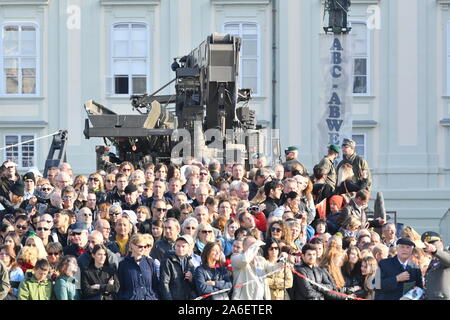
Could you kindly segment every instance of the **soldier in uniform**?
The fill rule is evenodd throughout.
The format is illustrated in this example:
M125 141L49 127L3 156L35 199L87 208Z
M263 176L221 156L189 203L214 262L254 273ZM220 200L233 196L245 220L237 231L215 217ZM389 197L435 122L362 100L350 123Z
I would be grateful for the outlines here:
M371 189L372 180L370 170L367 161L356 153L355 150L356 142L350 139L344 139L342 146L343 160L341 160L337 167L337 171L339 171L340 167L345 164L348 163L352 165L354 176L352 180L355 183L364 178L367 178L367 186L366 188L369 192Z
M338 157L340 150L339 146L333 144L328 147L328 154L319 162L318 166L324 168L326 171L327 177L325 183L331 186L333 190L335 189L336 185L337 176L336 174L336 170L334 166L334 160Z
M432 259L425 275L425 300L450 300L450 252L444 248L443 242L439 234L435 232L429 231L422 234L421 239L425 246L425 251L432 255Z
M308 174L306 169L300 162L297 158L298 156L298 151L299 151L298 147L293 146L289 146L285 151L285 154L286 160L283 164L284 169L285 173L285 177L289 178L292 177L292 167L295 163L300 165L302 169L300 173L301 174Z

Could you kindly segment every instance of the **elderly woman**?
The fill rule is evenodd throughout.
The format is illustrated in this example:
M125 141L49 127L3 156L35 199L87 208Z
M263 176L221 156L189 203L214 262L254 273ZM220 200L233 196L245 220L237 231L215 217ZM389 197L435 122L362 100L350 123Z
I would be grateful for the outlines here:
M190 218L185 219L182 225L181 226L181 233L184 234L182 235L187 234L191 236L195 239L195 237L196 231L198 227L198 223L197 219L193 217L188 217Z

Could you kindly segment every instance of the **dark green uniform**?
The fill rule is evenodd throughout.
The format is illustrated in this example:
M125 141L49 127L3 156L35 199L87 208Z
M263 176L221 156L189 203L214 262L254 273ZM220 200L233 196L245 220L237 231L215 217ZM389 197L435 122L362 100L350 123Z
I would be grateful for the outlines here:
M336 188L336 184L337 176L333 161L327 156L325 156L319 163L318 165L326 169L327 177L325 183L331 186L333 190Z
M367 170L368 174L367 179L367 188L366 188L369 192L371 189L372 180L371 178L371 174L367 161L355 153L353 153L353 155L348 158L344 156L340 163L338 165L336 170L338 171L340 167L344 164L348 163L352 165L354 174L352 181L355 183L362 179L362 174L363 170Z

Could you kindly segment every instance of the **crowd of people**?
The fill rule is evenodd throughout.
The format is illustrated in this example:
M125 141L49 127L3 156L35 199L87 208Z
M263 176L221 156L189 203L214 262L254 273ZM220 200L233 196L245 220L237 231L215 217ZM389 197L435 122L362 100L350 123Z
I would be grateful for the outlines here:
M327 155L313 168L311 176L299 159L297 146L285 149L286 162L268 166L264 155L258 155L253 168L247 172L241 163L221 165L219 161L211 160L207 164L190 160L181 165L159 163L137 168L128 161L88 175L75 175L68 162L49 168L44 177L38 170L30 170L21 177L17 172L17 164L9 160L4 162L0 169L0 300L190 300L194 299L233 300L290 300L403 299L410 290L426 299L450 299L448 275L450 256L437 233L429 232L419 235L412 227L406 227L399 233L396 225L381 218L371 219L366 215L372 184L371 174L367 161L356 154L354 141L346 139L341 146L329 145ZM336 160L342 151L342 159L336 166Z

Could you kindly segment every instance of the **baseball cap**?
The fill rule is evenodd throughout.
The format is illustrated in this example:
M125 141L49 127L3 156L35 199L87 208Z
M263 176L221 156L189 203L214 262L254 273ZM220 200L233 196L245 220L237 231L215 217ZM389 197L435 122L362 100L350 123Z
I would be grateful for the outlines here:
M127 194L133 193L133 192L137 191L137 189L136 185L135 185L131 183L129 184L125 187L124 193L125 192Z
M179 236L176 240L176 241L180 240L184 240L185 241L191 246L192 246L194 242L192 237L190 235L186 234L186 235Z
M87 226L87 224L83 222L77 222L75 223L70 225L69 227L69 231L78 233L89 230L88 229Z

